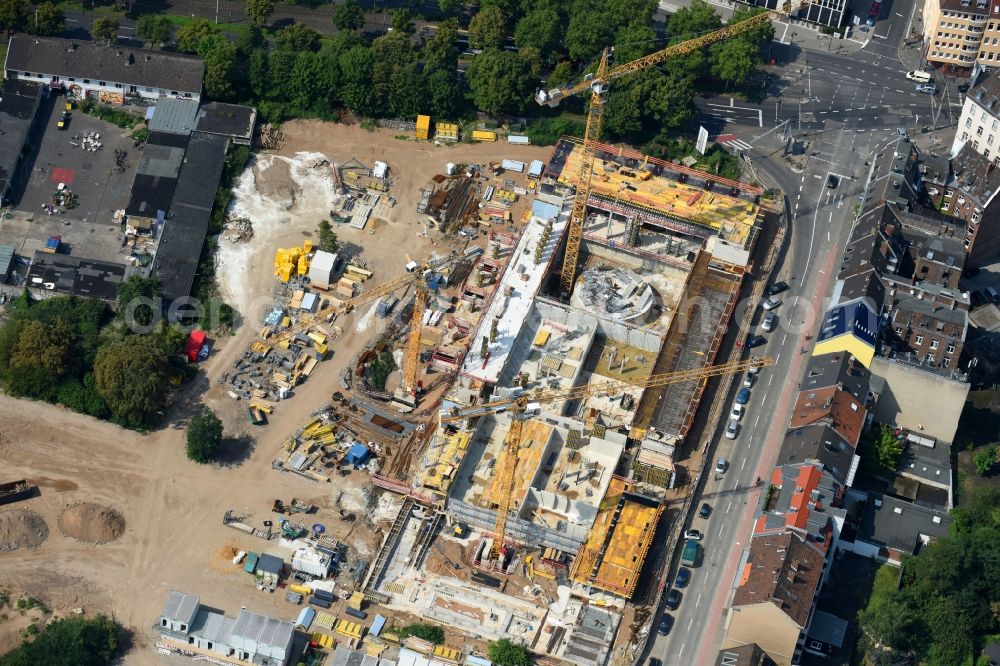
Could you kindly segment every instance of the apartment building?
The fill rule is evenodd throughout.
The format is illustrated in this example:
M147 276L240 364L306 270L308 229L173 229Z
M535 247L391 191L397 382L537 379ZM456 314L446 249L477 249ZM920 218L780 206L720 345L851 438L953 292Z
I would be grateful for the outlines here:
M979 53L990 14L990 0L924 0L924 38L927 62L947 68L964 68L973 66Z
M995 71L977 69L973 76L972 85L966 94L956 133L952 154L956 153L964 143L970 144L977 153L1000 164L1000 75ZM1000 66L1000 56L995 64L991 63L994 67ZM1000 27L1000 19L996 24Z
M929 302L920 298L909 298L898 303L891 314L891 326L893 334L888 336L887 344L898 354L912 353L916 359L940 368L957 369L968 326L968 313L963 310L950 308Z

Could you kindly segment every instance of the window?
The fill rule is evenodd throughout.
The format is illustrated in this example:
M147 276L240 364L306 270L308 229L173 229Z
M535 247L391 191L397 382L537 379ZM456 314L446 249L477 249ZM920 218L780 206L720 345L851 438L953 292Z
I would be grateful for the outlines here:
M988 149L985 149L983 154L984 158L988 159L990 156L990 152L992 152Z
M967 128L971 127L972 122L972 118L970 117L968 118L967 119L965 125Z
M92 82L88 79L83 79L83 83L85 84L89 84Z
M33 75L29 72L25 72L23 73L25 77L30 77Z
M99 80L98 85L103 87L107 85L105 81L100 81Z
M68 81L69 80L70 82L74 82L77 80L73 77L69 77Z
M968 132L963 132L961 139L962 141L966 141L968 138Z
M980 127L977 127L976 135L978 136L982 136L983 131L983 127L982 126L978 126Z
M932 340L930 346L930 350L934 350L938 349L939 344L939 340Z
M952 354L954 353L956 348L954 344L949 344L946 349L946 353L948 354Z
M178 93L177 91L171 91L171 93L170 94L175 96L179 94Z
M979 142L978 140L974 140L973 143L973 147L978 153L979 147Z
M115 86L115 87L120 89L124 86L120 83L116 83Z
M901 335L903 332L903 328L901 327L895 327L895 329L894 329L896 333Z
M919 345L923 343L923 336L919 335L917 335L914 340L915 344Z

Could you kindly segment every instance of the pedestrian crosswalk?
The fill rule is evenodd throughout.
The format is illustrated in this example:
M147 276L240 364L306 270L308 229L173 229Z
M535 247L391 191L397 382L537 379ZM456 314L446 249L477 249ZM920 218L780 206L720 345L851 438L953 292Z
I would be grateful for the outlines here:
M721 137L716 141L725 147L735 151L746 152L752 149L752 145L736 137L728 138L728 137L724 139Z

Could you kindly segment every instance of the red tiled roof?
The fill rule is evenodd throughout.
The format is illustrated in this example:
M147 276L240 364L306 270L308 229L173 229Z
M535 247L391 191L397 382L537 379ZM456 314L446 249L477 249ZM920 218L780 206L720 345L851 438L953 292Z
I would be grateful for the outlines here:
M732 603L734 607L767 602L773 603L802 628L807 621L822 573L825 556L792 532L779 535L765 535L752 537L747 565L750 571L745 568Z
M860 401L848 392L835 386L823 389L801 391L797 398L790 425L793 429L821 422L827 422L847 441L856 447L865 420L866 410Z

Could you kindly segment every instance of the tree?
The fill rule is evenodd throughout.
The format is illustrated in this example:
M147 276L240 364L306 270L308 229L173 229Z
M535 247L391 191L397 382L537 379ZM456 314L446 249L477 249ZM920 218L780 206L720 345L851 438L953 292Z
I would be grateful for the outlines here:
M998 448L996 444L985 447L973 455L973 463L978 473L982 476L987 476L996 462L998 453Z
M415 28L413 21L413 14L409 8L401 8L393 12L392 17L392 26L393 32L407 36L413 35Z
M154 337L133 335L99 349L94 361L94 377L98 391L110 409L116 421L128 427L141 427L149 424L156 413L162 409L165 397L167 358Z
M133 275L119 285L116 297L116 302L119 314L125 317L127 324L131 325L133 322L140 327L148 327L159 312L157 300L162 294L159 280L155 278L145 278Z
M513 642L508 639L504 638L497 641L490 642L487 649L488 658L499 666L530 666L533 660L527 649L523 646Z
M712 75L726 85L732 87L737 87L743 85L754 71L759 52L758 45L741 39L731 39L714 44L710 51L709 61Z
M460 4L460 0L438 0L438 6L440 11L445 14L449 14L455 12L459 8Z
M199 19L190 24L183 26L177 30L176 35L177 47L179 51L190 53L201 53L199 48L203 42L218 35L218 29L214 24L206 19Z
M612 43L613 28L600 12L589 9L573 13L570 19L564 37L565 45L571 58L578 61L588 61L596 57L606 47Z
M444 69L454 71L457 65L458 54L455 45L458 35L458 26L454 20L449 19L438 24L434 37L425 44L421 54L426 70Z
M877 461L882 468L887 471L895 471L898 465L899 459L902 455L903 447L902 441L897 437L892 427L888 425L883 424L880 428L877 440L875 442L875 452Z
M447 118L453 116L458 110L461 100L461 89L458 82L452 73L443 69L436 69L425 77L425 87L428 97L429 110L432 116Z
M192 419L187 429L186 442L187 457L195 462L204 464L216 458L221 448L223 429L223 424L215 414L206 407L201 413Z
M373 100L371 85L373 60L371 50L362 46L358 46L349 50L340 57L340 63L343 79L343 83L340 95L343 102L352 110L362 115L370 115L373 110L372 100Z
M303 24L299 23L293 23L278 31L275 36L275 40L277 48L284 50L299 52L304 51L316 51L319 49L321 36L318 32Z
M493 115L504 113L518 113L523 109L532 93L534 82L527 64L513 52L490 49L477 56L469 66L466 75L477 108Z
M245 0L246 11L252 25L257 26L261 26L265 25L269 17L272 13L274 9L274 0Z
M344 0L336 4L333 15L333 22L338 31L357 31L363 27L365 22L364 12L357 0Z
M57 35L65 31L66 25L64 12L58 8L51 2L43 2L36 7L34 19L29 21L32 26L31 32L36 35L47 36Z
M332 228L331 223L327 220L321 220L317 228L318 242L317 246L320 250L331 253L336 253L339 247L339 243L336 235Z
M31 641L0 657L0 666L33 666L39 664L50 666L110 666L118 657L120 627L103 614L92 618L72 617L57 619L47 626Z
M155 46L161 46L169 41L173 30L172 24L166 16L150 14L147 14L140 17L136 24L136 32L140 38L144 40L151 48Z
M110 17L101 17L94 20L91 31L93 37L96 42L107 44L111 44L116 40L119 27L119 23L117 19Z
M440 626L423 623L416 623L405 626L401 629L399 634L402 639L411 636L417 637L436 645L443 644L445 639L444 631Z
M525 15L516 25L514 33L515 44L520 48L529 47L537 48L542 53L550 54L559 50L561 35L561 20L559 14L554 8L539 4L535 9Z
M470 48L483 50L503 47L505 32L505 17L499 8L495 6L487 6L480 10L470 21L468 33Z
M8 35L17 30L23 29L27 23L30 7L28 0L0 0L0 27L7 31Z
M234 90L233 86L234 74L233 70L236 62L236 46L222 37L205 56L205 67L204 86L206 95L217 100L225 100L232 97Z

